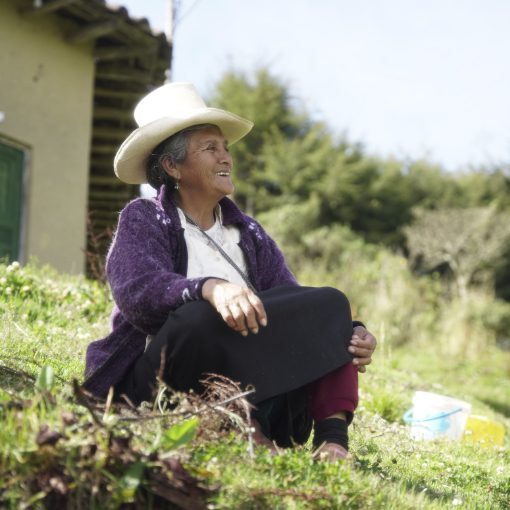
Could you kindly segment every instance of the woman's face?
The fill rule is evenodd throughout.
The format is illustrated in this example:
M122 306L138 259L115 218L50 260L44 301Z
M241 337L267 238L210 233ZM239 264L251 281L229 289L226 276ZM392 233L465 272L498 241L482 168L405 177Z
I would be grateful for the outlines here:
M182 193L192 193L197 196L217 201L234 191L234 187L231 174L232 170L232 159L228 149L228 143L219 128L211 127L192 132L188 135L187 152L187 158L181 163L177 163L168 173L179 181L180 188Z

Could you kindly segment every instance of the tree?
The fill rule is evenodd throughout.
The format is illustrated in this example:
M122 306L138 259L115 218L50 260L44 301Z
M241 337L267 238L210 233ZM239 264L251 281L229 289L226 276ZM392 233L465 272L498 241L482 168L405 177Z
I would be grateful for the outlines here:
M294 216L306 219L307 229L344 225L370 243L380 243L406 253L406 235L410 250L412 233L406 234L405 228L413 222L416 209L445 211L454 209L447 218L438 219L444 212L438 212L435 221L445 226L455 226L452 238L459 242L455 235L477 225L484 215L474 221L472 212L459 212L464 208L479 208L494 207L502 211L510 211L510 180L508 168L478 169L463 173L450 173L429 161L371 157L362 144L350 142L346 136L335 136L326 125L314 121L296 102L289 85L262 67L251 74L230 70L219 80L209 101L212 105L232 111L254 121L255 125L249 136L232 146L236 185L235 200L248 214L257 215L268 211L275 212L274 218L285 217L287 222ZM443 261L456 276L458 289L462 289L484 274L482 263L468 262L468 257L458 253L465 267L450 253L451 260ZM496 248L492 238L483 249L478 247L474 235L464 241L475 248L475 253L497 250L484 256L502 261L499 244L506 242L500 239ZM510 299L510 262L497 275L497 288ZM430 253L424 248L428 255L411 253L415 260L427 258L427 269L434 265ZM429 236L435 241L434 227L422 225L420 218L414 228L433 232ZM293 239L300 230L292 220L289 230ZM493 268L486 265L485 273L494 276ZM507 241L507 254L510 253L510 245ZM461 253L470 249L462 246Z
M416 222L404 229L411 258L417 264L429 270L433 270L445 264L453 275L458 293L462 300L466 298L468 286L475 282L476 277L483 275L493 277L496 265L501 262L501 258L510 236L510 214L498 212L494 206L459 209L423 210L418 213Z
M260 179L259 174L263 173L263 149L268 144L275 144L298 137L308 130L309 120L305 114L297 112L292 105L289 87L262 67L254 73L254 78L250 79L242 72L228 71L219 81L209 102L213 106L234 112L254 122L254 127L250 135L231 147L236 177L236 189L235 198L242 208L252 215L257 211L256 197Z

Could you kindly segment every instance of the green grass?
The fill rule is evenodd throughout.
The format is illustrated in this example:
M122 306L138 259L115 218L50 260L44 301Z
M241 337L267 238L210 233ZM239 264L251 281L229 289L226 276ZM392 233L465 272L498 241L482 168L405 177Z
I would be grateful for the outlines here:
M198 405L194 400L182 399L176 412L165 419L121 421L134 415L118 409L80 405L71 381L82 378L86 344L108 332L109 296L100 285L80 278L59 275L47 268L0 265L0 481L0 507L11 509L28 508L175 508L168 501L173 490L184 490L194 502L206 500L208 508L227 509L392 508L401 509L487 508L502 509L510 507L510 354L490 347L482 357L464 359L435 354L438 350L408 343L403 350L392 349L390 341L382 341L372 366L360 378L360 406L350 433L352 460L334 465L312 461L309 445L286 451L274 458L258 447L251 456L244 427L231 426L216 413L199 414L199 424L184 420ZM470 401L476 414L483 414L504 424L507 432L504 446L492 447L443 441L413 442L401 419L416 390L432 391ZM43 366L52 366L55 378L45 370L46 377L37 379ZM147 417L153 409L144 409L140 416Z

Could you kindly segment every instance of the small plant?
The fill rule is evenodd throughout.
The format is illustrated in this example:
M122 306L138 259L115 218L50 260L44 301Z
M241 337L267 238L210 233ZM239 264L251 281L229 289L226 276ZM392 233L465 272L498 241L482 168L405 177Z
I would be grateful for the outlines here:
M87 247L84 251L87 264L87 274L93 279L104 284L106 283L105 270L105 257L108 246L111 242L113 236L113 232L111 228L100 230L95 224L92 217L93 213L89 211L87 218Z
M108 334L111 303L99 284L82 278L59 275L48 268L35 265L0 264L0 507L8 509L127 509L200 508L232 509L273 508L284 510L387 508L436 510L455 507L472 510L510 508L510 424L508 407L510 355L489 341L476 357L444 356L441 351L451 342L460 341L457 315L451 328L441 331L452 309L426 281L415 285L397 260L384 254L371 260L361 252L347 250L333 276L339 277L345 264L352 268L353 310L359 305L363 318L380 317L379 347L366 374L360 374L360 405L350 430L351 462L329 465L313 462L308 446L286 450L274 457L261 447L250 446L249 405L244 399L237 400L227 381L219 379L205 402L194 395L176 395L162 385L154 406L143 406L138 410L88 398L72 380L82 378L87 343ZM412 441L401 419L416 389L454 395L472 403L474 413L486 415L504 424L508 435L503 446L483 449L476 444ZM504 309L494 319L477 312L483 308L473 307L470 320L498 320ZM482 324L478 330L483 342L489 337ZM405 327L399 321L414 310ZM379 308L371 314L364 312L376 303ZM401 347L397 349L394 335L400 335Z

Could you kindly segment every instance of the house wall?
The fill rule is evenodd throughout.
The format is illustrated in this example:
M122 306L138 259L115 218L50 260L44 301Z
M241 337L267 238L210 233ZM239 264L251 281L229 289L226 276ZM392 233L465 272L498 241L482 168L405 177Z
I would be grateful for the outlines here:
M54 15L23 17L17 10L22 6L30 6L32 2L22 2L14 0L1 0L0 5L0 110L4 117L0 124L0 141L14 144L27 149L23 207L22 262L35 255L40 262L48 263L61 271L75 273L83 272L85 267L86 217L94 74L93 48L91 44L74 45L66 42L65 36L72 28Z

